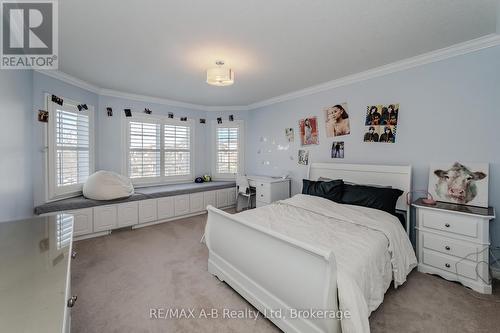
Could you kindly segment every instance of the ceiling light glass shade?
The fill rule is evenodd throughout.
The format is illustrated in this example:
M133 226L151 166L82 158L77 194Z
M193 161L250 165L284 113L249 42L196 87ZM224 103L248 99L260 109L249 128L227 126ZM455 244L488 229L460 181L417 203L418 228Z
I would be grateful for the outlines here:
M234 82L234 73L231 69L227 68L219 67L215 67L217 68L211 68L207 70L207 80L206 82L211 85L220 86L228 86L233 84Z

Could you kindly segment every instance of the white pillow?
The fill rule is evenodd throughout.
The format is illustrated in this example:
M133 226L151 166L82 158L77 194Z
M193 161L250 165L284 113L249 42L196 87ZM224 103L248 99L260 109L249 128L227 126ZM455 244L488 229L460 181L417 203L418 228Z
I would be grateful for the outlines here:
M89 176L83 187L83 194L85 198L96 200L110 200L129 197L134 193L134 189L130 179L114 172L101 170Z

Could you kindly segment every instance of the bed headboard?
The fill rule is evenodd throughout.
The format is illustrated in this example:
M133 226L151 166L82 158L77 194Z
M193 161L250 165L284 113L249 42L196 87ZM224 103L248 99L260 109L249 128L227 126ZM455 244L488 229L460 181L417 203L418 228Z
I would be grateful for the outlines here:
M308 178L311 180L316 180L320 177L335 179L342 179L345 181L359 184L370 185L390 186L404 191L404 193L398 200L396 207L397 210L401 210L406 212L406 216L407 232L409 232L410 218L410 206L406 204L406 194L411 191L411 165L404 165L400 166L392 165L349 164L339 163L311 163L309 167L309 173Z

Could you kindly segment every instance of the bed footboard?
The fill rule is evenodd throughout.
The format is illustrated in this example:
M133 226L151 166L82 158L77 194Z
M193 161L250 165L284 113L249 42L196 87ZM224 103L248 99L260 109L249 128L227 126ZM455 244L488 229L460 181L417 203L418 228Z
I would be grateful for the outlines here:
M208 216L205 234L207 246L209 250L208 271L228 284L285 332L318 333L340 333L340 320L331 317L338 312L335 259L332 252L317 248L241 220L237 216L226 213L209 205ZM317 318L318 310L324 312L326 318ZM309 317L315 310L316 318Z

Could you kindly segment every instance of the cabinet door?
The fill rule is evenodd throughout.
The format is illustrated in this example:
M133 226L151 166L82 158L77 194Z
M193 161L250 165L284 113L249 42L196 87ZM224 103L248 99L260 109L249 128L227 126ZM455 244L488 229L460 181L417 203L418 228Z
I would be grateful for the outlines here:
M209 192L204 192L204 208L206 209L207 206L210 205L217 207L217 191L207 191Z
M217 207L219 208L228 206L228 194L227 190L223 189L217 191Z
M143 223L155 221L157 220L157 200L155 199L149 199L147 200L143 200L139 201L139 223Z
M124 227L136 224L138 223L138 202L131 202L129 203L125 203L117 205L117 214L118 218L117 221L118 227Z
M110 205L106 206L98 206L93 208L94 217L93 221L94 227L94 232L104 231L113 229L117 227L117 211L115 205Z
M190 203L189 194L185 195L183 195L175 196L174 207L175 216L179 216L189 214L190 208Z
M228 205L231 206L236 204L236 188L230 188L226 190L228 194Z
M93 208L88 208L86 209L77 210L68 212L66 213L74 215L73 234L75 237L91 233L93 232Z
M204 197L202 192L200 193L196 193L190 194L190 211L191 213L200 212L204 210Z
M165 197L157 199L157 205L158 218L159 220L164 219L172 218L175 214L174 209L174 197Z

